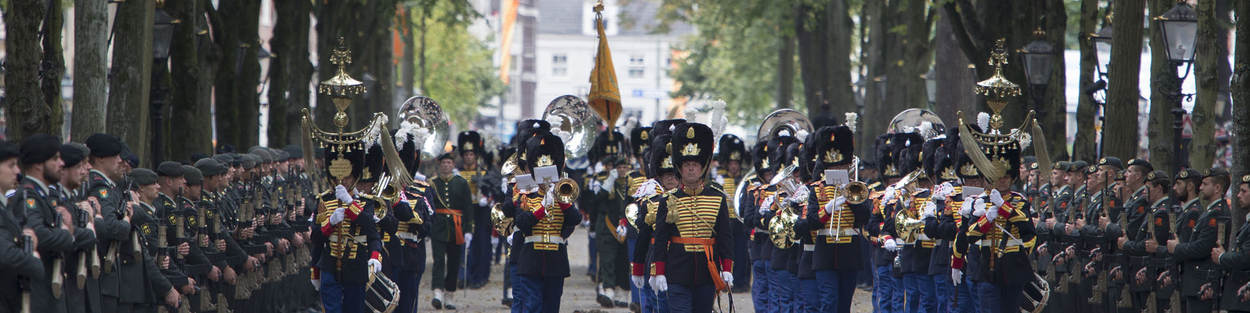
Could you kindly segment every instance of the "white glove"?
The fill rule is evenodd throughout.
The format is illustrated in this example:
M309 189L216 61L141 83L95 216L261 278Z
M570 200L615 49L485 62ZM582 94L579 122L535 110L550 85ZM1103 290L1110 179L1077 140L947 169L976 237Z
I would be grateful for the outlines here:
M354 201L352 197L347 190L343 185L337 185L335 188L335 195L337 199L344 204L349 204Z
M761 214L763 214L763 210L770 210L772 206L776 199L776 195L771 195L762 202L761 207L760 205Z
M547 208L551 208L554 204L556 196L554 191L555 185L551 184L547 189L546 195L542 202L542 207Z
M371 274L372 273L377 273L381 270L381 266L382 266L380 261L376 259L369 259L368 262L368 266Z
M884 242L883 246L886 250L891 251L898 251L899 249L897 242L894 240L888 240Z
M800 188L799 190L795 191L795 193L786 199L792 203L804 204L808 200L809 192L806 188Z
M627 235L627 229L625 225L621 224L616 227L616 231L619 237L624 237Z
M630 277L631 281L635 288L642 289L645 282L643 278L643 276L634 275Z
M473 236L472 233L465 233L464 235L464 239L466 247L466 249L471 244Z
M496 236L492 236L490 240L491 240L491 246L497 246L499 243L500 238Z
M601 172L605 170L605 168L602 162L596 162L594 167L593 169L593 173L597 173Z
M611 170L612 174L610 175L608 179L601 184L599 184L600 189L604 192L610 192L612 191L614 187L614 183L616 179L615 170Z
M836 211L840 211L844 209L843 204L845 204L846 200L845 196L840 196L826 203L824 209L827 213L831 214Z
M733 285L733 281L734 281L732 273L727 271L722 271L720 274L721 278L728 286L732 287Z
M590 225L590 224L589 220L583 220L580 224L581 227L589 227ZM592 239L595 233L593 231L589 233L592 237Z
M958 269L952 269L951 274L952 281L955 285L959 285L962 281L963 274L962 270Z
M345 218L344 212L344 208L337 208L332 214L329 219L330 224L332 225L336 225L342 222Z
M999 208L987 208L986 211L985 215L986 219L990 221L994 221L998 216L999 212Z
M488 199L484 196L483 196L479 198L478 203L479 206L486 206L489 204Z
M667 280L665 275L656 275L654 281L652 285L654 289L660 292L666 292L668 288Z
M930 201L931 202L927 202L922 212L922 218L934 217L936 212L936 205L934 202Z
M427 177L424 175L420 173L416 173L413 177L414 181L421 181L423 182L427 180Z
M318 279L313 279L309 281L313 286L315 290L319 291L321 285L321 281Z
M989 196L991 203L993 203L995 207L999 207L1003 205L1004 201L1003 197L999 191L995 189L991 189Z
M506 239L506 243L510 245L511 245L513 238L513 234L509 234Z
M597 193L602 190L600 181L595 180L591 180L588 187L591 192L593 193Z
M717 175L714 177L714 181L718 184L722 186L724 186L724 177L721 175Z
M945 182L934 189L933 198L940 199L944 199L952 194L954 190L950 182Z
M649 179L640 185L632 197L639 198L643 198L652 195L656 190L659 185L658 181L654 179Z
M974 217L980 217L986 215L986 206L983 199L978 198L974 200L973 207L973 213L972 213Z
M894 188L892 187L888 187L883 195L882 201L884 202L888 202L896 198L897 196L898 191Z
M961 216L970 216L973 212L973 205L974 201L969 201L972 199L966 199L966 200L962 202L960 212Z

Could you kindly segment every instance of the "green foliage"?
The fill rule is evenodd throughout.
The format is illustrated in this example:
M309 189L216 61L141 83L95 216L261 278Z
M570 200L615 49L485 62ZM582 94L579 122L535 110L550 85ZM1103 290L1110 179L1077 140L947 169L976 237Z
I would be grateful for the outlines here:
M504 93L505 87L496 74L492 59L493 52L483 40L477 38L468 31L468 26L478 15L465 13L463 1L452 2L446 1L419 0L411 2L426 2L429 6L423 7L429 14L414 14L414 25L423 25L420 19L425 18L425 31L426 85L418 87L423 89L422 94L437 100L451 120L459 125L468 125L478 115L477 111L479 107L488 106L491 99ZM422 75L419 70L412 75ZM470 6L468 12L473 12ZM418 63L420 58L414 58Z

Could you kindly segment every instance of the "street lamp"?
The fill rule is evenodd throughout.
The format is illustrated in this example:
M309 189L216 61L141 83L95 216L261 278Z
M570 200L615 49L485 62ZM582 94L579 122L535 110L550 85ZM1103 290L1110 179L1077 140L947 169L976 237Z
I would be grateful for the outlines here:
M1023 61L1028 83L1031 88L1031 92L1034 102L1034 110L1038 113L1039 117L1044 117L1042 104L1045 98L1045 93L1051 78L1053 67L1053 62L1054 52L1053 45L1045 40L1045 33L1039 26L1033 33L1036 39L1029 43L1023 48L1018 51Z
M1185 67L1183 71L1176 74L1177 78L1168 92L1169 100L1173 101L1174 107L1171 112L1174 116L1174 149L1177 153L1174 158L1175 167L1177 171L1187 163L1187 151L1183 143L1182 134L1185 111L1182 106L1182 101L1188 96L1182 93L1181 86L1188 75L1189 69L1193 63L1197 26L1196 12L1185 0L1180 0L1169 10L1162 15L1153 18L1161 29L1162 37L1169 64L1175 68Z
M1100 78L1105 78L1108 74L1111 58L1112 30L1110 23L1110 16L1108 16L1108 21L1104 27L1095 33L1089 34L1089 38L1093 41L1095 47L1097 62L1096 66L1097 72Z
M174 30L176 24L180 23L181 21L172 17L163 9L155 9L153 36L153 57L156 59L166 59L169 57L170 47Z

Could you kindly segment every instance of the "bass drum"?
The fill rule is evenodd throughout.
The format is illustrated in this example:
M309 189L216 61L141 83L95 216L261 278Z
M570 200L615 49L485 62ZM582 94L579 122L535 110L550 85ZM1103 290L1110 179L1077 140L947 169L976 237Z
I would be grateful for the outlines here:
M1020 311L1024 313L1040 313L1046 306L1050 297L1051 289L1050 284L1040 275L1035 273L1032 281L1024 286L1023 291L1023 300L1020 304Z
M374 313L390 313L395 310L399 303L400 291L396 284L379 272L378 274L371 274L367 287L365 298L366 306Z

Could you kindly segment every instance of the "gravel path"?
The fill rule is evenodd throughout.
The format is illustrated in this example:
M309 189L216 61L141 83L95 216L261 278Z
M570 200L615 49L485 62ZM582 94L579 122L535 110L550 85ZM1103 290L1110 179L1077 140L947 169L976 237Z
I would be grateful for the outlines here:
M569 254L571 262L572 276L566 279L560 312L629 312L629 310L619 308L603 309L595 301L596 291L595 284L585 275L587 267L587 236L584 228L579 227L570 238ZM509 312L508 308L501 304L503 264L491 266L492 271L489 284L479 289L457 291L455 302L459 312ZM435 311L431 305L433 294L429 286L431 265L427 263L427 272L422 276L418 306L420 311L427 312ZM856 290L852 312L871 312L870 292L860 289ZM749 293L733 293L735 312L755 312ZM725 295L721 295L721 302L728 310L728 301Z

